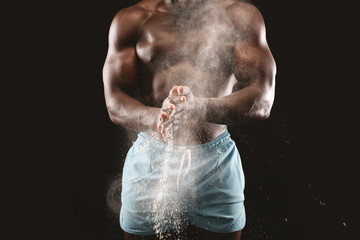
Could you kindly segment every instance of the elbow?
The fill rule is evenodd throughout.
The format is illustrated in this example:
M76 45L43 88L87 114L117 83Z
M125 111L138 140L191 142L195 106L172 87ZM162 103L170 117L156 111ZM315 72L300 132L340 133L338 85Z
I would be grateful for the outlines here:
M258 109L255 111L250 112L251 118L252 119L254 120L252 121L260 121L268 119L270 117L270 113L271 111L269 107L263 107L259 109Z
M258 118L261 120L265 120L269 118L270 116L273 103L273 100L263 100L261 104L261 107L258 114Z
M258 120L259 121L268 119L270 116L271 110L273 105L275 93L275 90L273 86L264 91L256 98L255 99L249 112L254 120Z
M122 124L121 117L119 115L119 111L117 106L113 104L108 103L106 104L108 115L111 121L112 122L117 125L121 125Z
M119 123L114 110L112 106L108 105L107 104L107 109L108 115L111 121L112 122L117 125L119 124Z
M258 115L258 118L261 122L261 120L265 120L269 118L270 116L271 111L271 107L265 107L265 109L264 107Z
M116 125L120 125L120 122L119 122L117 117L115 117L117 116L108 111L108 114L111 121L113 123Z
M264 99L259 101L255 101L251 108L249 112L250 118L254 121L260 121L268 119L270 116L270 115L273 102L274 101L264 100Z

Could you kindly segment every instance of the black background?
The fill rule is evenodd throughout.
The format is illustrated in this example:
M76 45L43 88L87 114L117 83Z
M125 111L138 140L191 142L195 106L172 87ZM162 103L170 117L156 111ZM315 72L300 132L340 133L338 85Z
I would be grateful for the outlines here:
M7 221L15 227L9 229L15 240L17 236L33 236L38 239L122 239L122 233L118 223L118 213L111 212L107 200L108 189L121 171L122 162L131 143L122 129L113 125L107 115L104 99L101 73L107 50L107 33L112 19L117 11L138 1L119 1L23 3L11 7L11 15L4 20L8 32L4 37L7 62L3 71L9 74L5 81L11 84L2 90L7 111L4 135L7 139L4 151L10 153L6 159L12 168L4 182L9 191L3 199L9 199ZM357 218L358 170L356 112L356 76L357 62L354 41L354 30L350 25L356 17L350 12L351 6L344 4L317 3L281 1L252 1L263 14L266 24L268 41L278 67L275 103L270 118L263 122L229 129L241 153L246 180L246 195L247 224L243 234L243 240L272 239L276 240L307 239L356 239L358 225Z

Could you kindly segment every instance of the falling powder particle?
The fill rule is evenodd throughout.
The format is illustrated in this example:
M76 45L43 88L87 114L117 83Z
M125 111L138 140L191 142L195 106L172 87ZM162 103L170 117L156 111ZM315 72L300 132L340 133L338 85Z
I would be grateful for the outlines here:
M288 222L288 219L287 218L283 219L286 221L284 222Z
M347 227L347 224L344 222L342 223L344 227Z

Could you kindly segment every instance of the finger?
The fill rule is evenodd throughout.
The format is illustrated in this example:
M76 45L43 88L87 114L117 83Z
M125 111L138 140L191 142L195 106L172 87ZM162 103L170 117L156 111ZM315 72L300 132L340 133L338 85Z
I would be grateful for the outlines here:
M176 86L173 86L173 87L170 91L169 95L172 96L179 94L178 93L178 86L174 85Z
M171 116L173 111L172 111L169 109L162 109L162 112L160 116L160 121L165 121L169 120L169 119Z
M158 130L160 134L164 137L165 137L166 132L165 128L166 128L164 123L166 122L160 122L158 125Z
M166 121L162 121L162 126L163 128L167 128L172 125L175 119L175 117L169 117Z
M177 89L178 96L179 95L185 95L191 92L190 88L187 86L179 86Z
M175 109L175 105L174 104L170 104L169 108L171 112L172 111Z
M187 100L186 96L175 96L177 97L173 97L170 101L172 103L177 105L177 104L186 102L186 98Z
M162 110L164 111L169 108L170 103L171 105L171 100L172 98L171 97L167 97L162 104Z
M160 120L161 121L162 121L166 119L167 118L167 114L164 110L162 113L161 111Z
M161 133L164 139L165 138L166 138L168 133L171 131L169 130L173 128L173 124L172 123L170 124L166 122L162 124Z
M161 122L159 122L157 126L157 130L160 132L161 132L163 123Z
M176 104L182 103L181 96L175 96L177 97L172 97L171 101L170 99L171 103Z
M165 117L161 116L163 119L164 120L168 121L176 111L175 110L175 105L171 104L168 109L162 109L165 113L166 115L163 116Z
M177 110L172 112L170 116L170 119L166 121L170 121L170 122L174 120L174 119L181 118L183 117L185 110L182 108L178 107Z
M180 95L184 94L184 90L185 90L183 86L179 86L177 89L177 93Z
M174 110L175 109L175 105L172 103L170 103L174 101L171 100L171 102L165 103L163 105L161 109L163 112L168 113Z

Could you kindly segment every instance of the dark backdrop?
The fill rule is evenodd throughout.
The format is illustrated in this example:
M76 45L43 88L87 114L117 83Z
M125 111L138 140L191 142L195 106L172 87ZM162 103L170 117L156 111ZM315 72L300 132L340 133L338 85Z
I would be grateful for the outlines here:
M17 179L12 192L16 198L16 207L11 208L11 220L17 227L12 233L28 236L32 234L39 239L103 239L109 240L122 239L122 232L118 223L118 213L111 212L107 199L119 197L118 192L109 196L107 191L117 178L133 135L127 137L124 130L113 125L106 114L101 73L107 50L107 32L112 19L117 10L136 3L136 1L50 2L42 4L29 3L15 7L15 12L8 21L12 23L8 37L13 39L18 51L8 59L17 66L12 70L12 77L25 80L19 89L25 98L15 109L17 134L8 135L17 146L12 150L17 171L12 176ZM270 119L263 122L229 129L241 153L246 179L246 195L247 224L243 234L243 240L336 239L342 240L355 239L357 228L355 209L357 202L358 182L356 166L358 140L351 137L357 131L355 119L356 108L350 103L356 103L356 96L349 91L354 88L354 73L356 61L351 61L348 56L353 55L351 29L347 24L353 16L346 13L352 7L299 1L252 1L262 13L266 23L268 41L278 67L275 101Z

